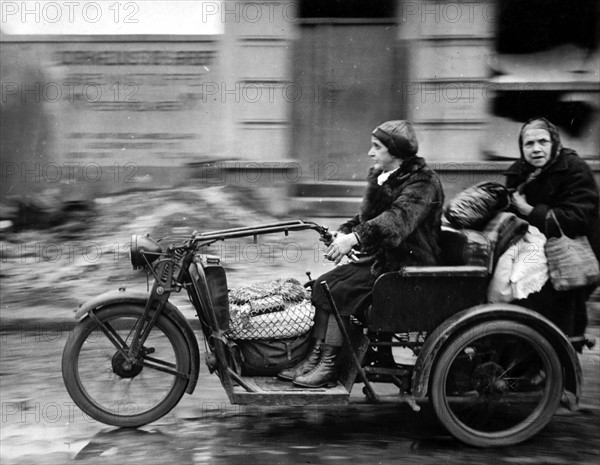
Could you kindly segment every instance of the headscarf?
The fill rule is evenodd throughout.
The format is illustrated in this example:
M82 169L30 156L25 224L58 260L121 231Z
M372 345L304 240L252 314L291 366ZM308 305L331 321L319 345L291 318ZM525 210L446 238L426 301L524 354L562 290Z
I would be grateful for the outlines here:
M418 151L418 142L415 130L410 122L403 120L394 120L383 123L373 130L372 134L384 144L392 156L403 159L410 158L416 155Z
M549 168L556 160L558 155L563 148L561 142L559 132L557 127L545 118L541 117L535 117L524 123L520 131L518 140L521 157L521 175L526 180L516 189L521 193L523 190L524 186L532 181ZM551 146L550 158L546 164L542 167L538 168L532 165L525 159L522 146L524 133L528 129L541 129L545 130L550 134Z

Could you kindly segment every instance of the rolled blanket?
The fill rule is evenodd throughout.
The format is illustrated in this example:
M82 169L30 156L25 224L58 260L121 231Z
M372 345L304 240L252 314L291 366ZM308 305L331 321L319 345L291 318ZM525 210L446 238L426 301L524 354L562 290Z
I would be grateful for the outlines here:
M240 305L254 301L259 301L267 298L273 296L279 297L287 302L297 302L309 297L306 290L297 280L291 278L281 278L270 282L254 284L246 286L230 291L229 296L230 303Z

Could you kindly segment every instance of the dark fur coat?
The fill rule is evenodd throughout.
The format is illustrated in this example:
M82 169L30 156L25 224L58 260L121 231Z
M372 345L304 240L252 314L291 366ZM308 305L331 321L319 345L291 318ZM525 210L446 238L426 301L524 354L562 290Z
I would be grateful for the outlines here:
M554 161L534 179L526 183L527 175L523 168L525 163L522 159L514 163L505 173L507 178L506 185L510 188L516 188L520 186L527 200L534 208L530 215L524 218L548 237L556 237L560 235L558 229L552 220L546 221L547 212L552 209L565 234L571 237L586 235L589 239L596 256L600 257L600 200L599 189L590 166L571 149L562 148Z
M391 174L381 187L376 181L382 171L373 169L369 171L367 188L363 200L360 213L339 228L344 233L356 232L359 238L362 251L373 257L372 273L377 276L384 272L397 270L406 265L431 265L440 264L440 252L439 241L441 230L441 217L444 198L443 190L438 175L427 166L423 158L415 156L403 162L400 168Z
M561 234L552 220L546 221L547 212L552 208L564 233L571 237L586 235L597 257L600 257L600 223L599 206L600 202L599 189L590 166L571 149L563 148L541 173L532 180L528 180L527 166L523 160L516 161L505 173L507 180L506 185L510 188L519 188L525 195L527 202L535 208L525 219L548 237L556 237ZM587 325L586 301L595 286L565 291L555 291L549 280L540 292L532 294L525 300L514 302L538 311L555 323L568 335L582 335Z

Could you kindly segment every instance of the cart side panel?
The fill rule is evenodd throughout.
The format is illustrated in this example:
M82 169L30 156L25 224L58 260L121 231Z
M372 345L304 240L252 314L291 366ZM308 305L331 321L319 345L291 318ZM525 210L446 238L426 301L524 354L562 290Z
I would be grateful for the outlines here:
M404 271L382 275L374 287L373 304L367 315L369 326L372 330L387 332L432 331L450 316L462 310L485 302L488 280L487 268L479 267L412 267Z

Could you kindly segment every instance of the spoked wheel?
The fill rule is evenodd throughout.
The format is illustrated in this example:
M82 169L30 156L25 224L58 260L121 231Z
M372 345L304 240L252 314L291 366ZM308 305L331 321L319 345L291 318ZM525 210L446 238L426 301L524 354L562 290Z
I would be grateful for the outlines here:
M121 427L136 427L152 422L168 413L179 401L186 389L191 362L185 339L181 332L173 322L164 316L159 317L135 360L128 360L126 355L131 345L136 326L141 322L143 308L133 305L121 304L97 311L96 315L113 337L113 343L91 317L86 318L75 328L64 349L62 361L63 378L67 389L74 402L87 414L100 422Z
M548 423L558 407L563 389L563 374L557 354L551 345L540 333L528 326L511 321L493 321L480 324L465 331L449 343L435 364L430 390L433 407L440 421L454 437L468 444L481 447L491 447L513 445L528 439L538 432Z

